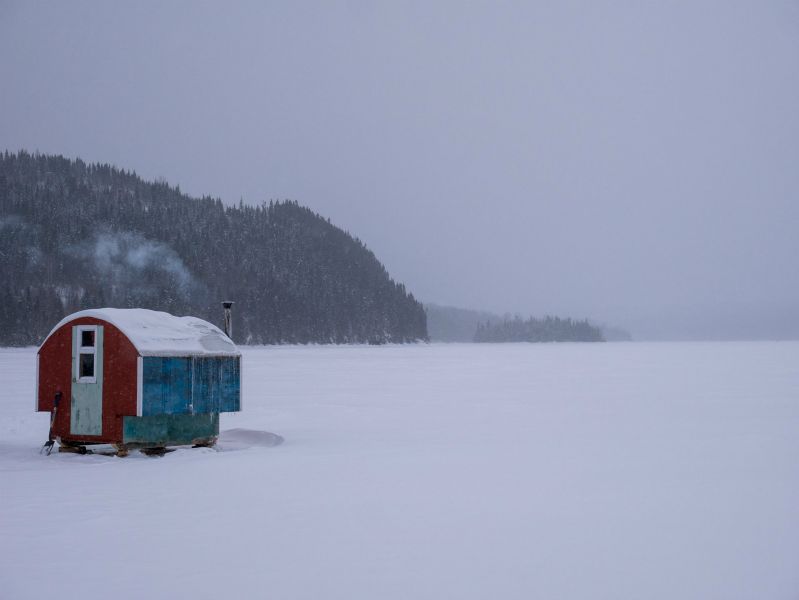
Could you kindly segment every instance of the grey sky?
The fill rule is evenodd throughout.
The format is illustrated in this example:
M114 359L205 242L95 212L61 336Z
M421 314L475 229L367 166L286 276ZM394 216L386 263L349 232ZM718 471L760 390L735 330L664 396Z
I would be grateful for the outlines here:
M163 177L194 195L210 194L231 202L291 198L318 211L362 239L397 278L422 300L499 311L586 316L628 327L640 337L799 337L799 66L799 3L794 1L568 2L213 3L6 3L0 2L0 145L114 163L149 178Z

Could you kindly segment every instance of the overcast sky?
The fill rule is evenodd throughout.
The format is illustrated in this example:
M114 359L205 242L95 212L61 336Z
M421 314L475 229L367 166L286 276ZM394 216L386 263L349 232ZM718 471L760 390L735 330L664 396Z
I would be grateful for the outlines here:
M638 337L798 337L799 331L799 4L796 0L647 2L642 1L414 2L26 3L0 0L0 146L113 163L149 178L162 177L193 195L217 195L227 202L295 198L365 241L393 275L424 301L498 311L587 317L627 327Z

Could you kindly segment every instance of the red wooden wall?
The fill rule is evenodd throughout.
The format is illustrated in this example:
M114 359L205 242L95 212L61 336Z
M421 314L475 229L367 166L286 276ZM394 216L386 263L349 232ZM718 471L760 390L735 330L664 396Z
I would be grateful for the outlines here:
M54 395L59 390L62 394L53 435L71 440L87 442L122 442L122 416L136 416L137 376L137 363L138 353L133 345L121 331L106 321L89 317L82 317L66 323L51 335L39 351L38 394L37 411L52 411ZM70 436L70 420L72 365L72 328L77 325L102 325L104 329L103 349L102 436Z

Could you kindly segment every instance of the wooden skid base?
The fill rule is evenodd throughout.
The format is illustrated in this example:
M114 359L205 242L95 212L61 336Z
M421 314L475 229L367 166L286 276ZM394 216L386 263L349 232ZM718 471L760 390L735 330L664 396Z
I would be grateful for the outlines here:
M150 456L163 456L168 453L175 451L177 448L157 447L144 447L140 445L135 445L131 446L123 444L114 444L112 448L104 449L92 449L85 446L72 443L62 444L58 448L58 452L62 453L87 454L95 454L107 456L113 456L124 457L128 456L131 450L138 450L143 454ZM207 444L207 446L214 445L211 443ZM192 447L202 447L199 445Z
M86 454L91 452L84 446L72 445L67 445L59 444L58 451L60 453L67 453Z

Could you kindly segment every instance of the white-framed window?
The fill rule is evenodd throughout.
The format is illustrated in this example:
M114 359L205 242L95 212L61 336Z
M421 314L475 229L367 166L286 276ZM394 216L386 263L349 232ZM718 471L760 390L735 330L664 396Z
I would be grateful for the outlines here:
M77 348L76 373L75 372L76 381L80 383L96 383L97 343L97 325L92 326L77 326Z

